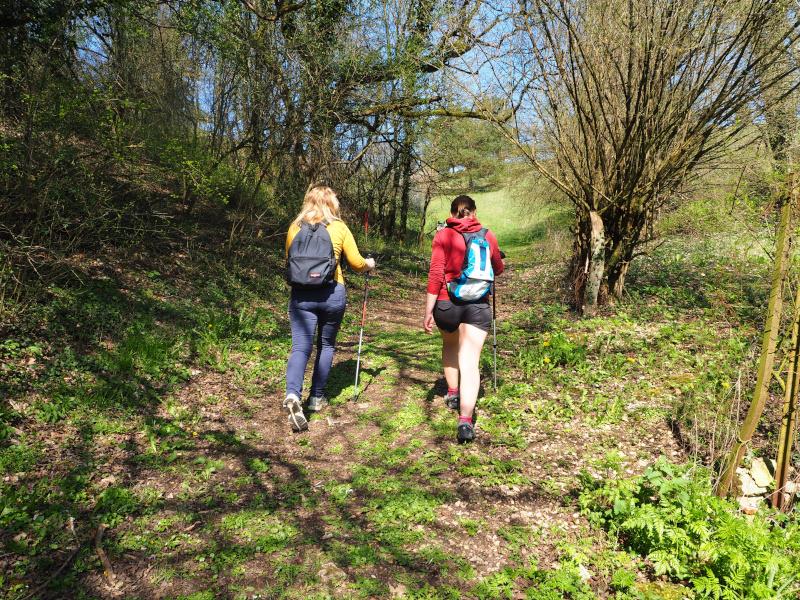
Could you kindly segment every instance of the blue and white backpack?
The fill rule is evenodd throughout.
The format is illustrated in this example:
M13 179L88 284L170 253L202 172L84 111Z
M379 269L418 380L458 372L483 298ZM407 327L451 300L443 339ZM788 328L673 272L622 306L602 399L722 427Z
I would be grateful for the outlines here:
M466 246L464 261L460 275L447 283L447 288L450 298L455 301L464 302L474 302L482 299L489 293L494 279L494 274L491 262L491 246L486 238L487 228L483 228L478 232L462 233Z

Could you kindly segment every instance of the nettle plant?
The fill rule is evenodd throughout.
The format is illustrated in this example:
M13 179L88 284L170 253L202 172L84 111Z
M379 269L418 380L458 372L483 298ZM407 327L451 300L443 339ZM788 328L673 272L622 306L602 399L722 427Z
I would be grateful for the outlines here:
M666 575L673 580L691 585L698 598L727 598L769 599L794 597L799 589L798 580L800 569L800 524L790 516L762 511L750 519L738 513L734 504L713 494L707 473L684 466L674 465L661 458L639 478L596 480L586 473L581 476L584 489L580 498L581 508L591 521L617 536L625 548L646 558L656 576Z

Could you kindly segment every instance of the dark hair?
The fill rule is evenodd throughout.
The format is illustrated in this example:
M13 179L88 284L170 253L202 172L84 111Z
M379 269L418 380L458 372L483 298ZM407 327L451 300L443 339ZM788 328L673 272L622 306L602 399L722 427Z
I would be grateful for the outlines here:
M476 210L476 205L474 200L470 196L464 195L459 195L452 201L451 205L450 212L460 218L471 216Z

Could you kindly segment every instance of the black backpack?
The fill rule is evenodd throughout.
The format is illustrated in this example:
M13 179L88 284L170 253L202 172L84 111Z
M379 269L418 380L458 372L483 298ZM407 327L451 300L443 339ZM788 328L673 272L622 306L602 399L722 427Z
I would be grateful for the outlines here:
M296 288L317 288L330 284L334 279L336 268L336 261L334 248L325 223L311 224L303 222L299 231L293 239L288 251L286 270L286 277L289 284Z

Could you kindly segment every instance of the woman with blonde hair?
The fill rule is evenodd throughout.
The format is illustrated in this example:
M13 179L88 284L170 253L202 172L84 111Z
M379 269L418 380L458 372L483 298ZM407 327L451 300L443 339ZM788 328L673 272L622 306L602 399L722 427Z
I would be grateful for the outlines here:
M312 378L310 394L306 406L307 411L320 411L327 403L324 391L333 361L336 338L345 311L346 293L341 266L342 254L346 258L351 268L358 272L366 272L376 268L374 259L361 257L350 229L340 218L339 202L335 192L327 186L315 186L306 193L301 211L290 226L286 240L287 278L292 288L289 303L289 315L292 337L292 348L287 362L285 407L293 431L304 431L308 426L301 402L304 373L313 348L315 334L317 341L317 352Z

